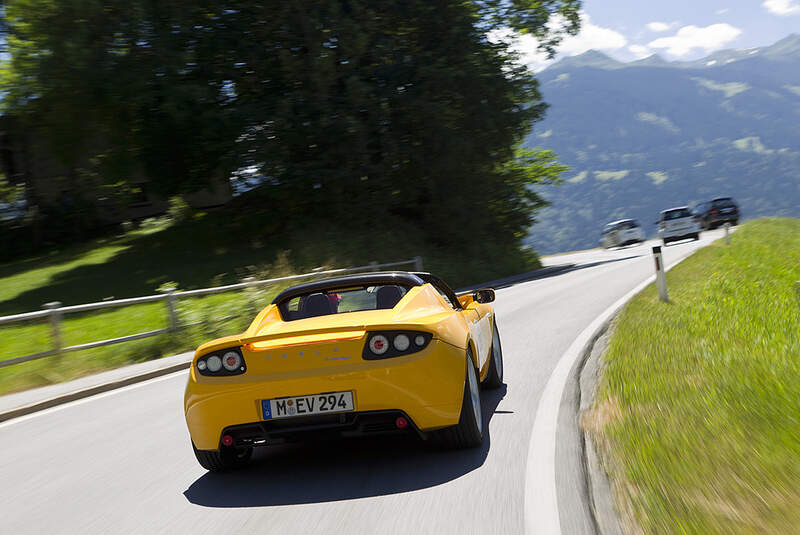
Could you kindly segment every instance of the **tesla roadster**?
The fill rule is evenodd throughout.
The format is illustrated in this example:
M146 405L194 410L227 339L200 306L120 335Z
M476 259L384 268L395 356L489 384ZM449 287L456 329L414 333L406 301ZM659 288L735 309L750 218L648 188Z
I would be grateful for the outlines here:
M385 434L414 434L452 448L476 447L482 443L485 427L480 406L480 385L494 389L503 383L502 351L493 307L494 289L484 289L456 294L442 280L428 273L387 272L355 275L305 283L284 290L258 314L244 333L213 340L198 347L193 358L184 400L185 415L196 459L207 470L220 471L246 464L254 448L286 443Z

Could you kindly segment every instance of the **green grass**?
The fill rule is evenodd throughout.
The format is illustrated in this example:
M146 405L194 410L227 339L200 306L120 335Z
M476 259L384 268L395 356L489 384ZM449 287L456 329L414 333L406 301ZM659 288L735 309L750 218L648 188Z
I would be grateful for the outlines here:
M492 249L493 244L478 244L481 254L465 253L459 243L446 248L423 241L414 227L402 227L391 221L377 223L370 229L342 229L327 221L302 228L287 229L283 222L258 207L234 204L224 210L194 214L178 223L165 219L147 221L141 228L0 265L0 316L40 310L44 303L56 301L69 305L154 294L161 285L174 283L183 290L240 282L245 275L264 279L305 272L321 265L329 268L392 262L422 256L427 270L435 272L456 287L534 269L540 265L534 254L510 254ZM62 381L126 364L190 350L211 338L243 331L258 309L266 305L280 288L271 286L244 298L241 292L181 300L180 320L185 323L202 321L202 325L171 335L161 335L146 339L52 357L0 369L0 394ZM73 345L159 329L168 326L164 302L64 316L62 337L64 345ZM53 348L47 319L0 326L0 361L44 351Z
M597 434L626 522L648 533L730 534L735 533L797 533L800 525L800 314L795 284L800 278L800 219L765 219L747 223L732 235L730 247L719 241L699 251L667 274L671 303L659 303L653 284L630 302L619 317L605 358L607 365L595 405L584 425Z

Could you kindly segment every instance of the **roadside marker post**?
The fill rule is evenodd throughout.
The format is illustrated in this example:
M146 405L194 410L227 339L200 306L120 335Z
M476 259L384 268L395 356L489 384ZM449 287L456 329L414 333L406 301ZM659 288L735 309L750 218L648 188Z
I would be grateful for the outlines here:
M725 235L724 233L726 245L730 245L730 236L729 231L730 225L729 221L724 224Z
M655 263L656 279L657 288L658 288L659 299L664 302L669 302L665 272L662 254L660 246L654 246L652 250Z

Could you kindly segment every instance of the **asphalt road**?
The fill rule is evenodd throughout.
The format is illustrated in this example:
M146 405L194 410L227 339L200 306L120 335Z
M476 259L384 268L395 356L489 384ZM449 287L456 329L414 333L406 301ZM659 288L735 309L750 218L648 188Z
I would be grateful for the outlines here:
M246 471L220 475L206 473L194 460L183 418L182 397L187 372L181 372L0 424L0 534L40 533L244 533L293 534L400 533L427 534L470 533L513 534L526 532L526 492L531 495L550 483L526 477L529 450L546 436L532 436L538 405L545 385L563 354L596 317L654 272L649 244L610 251L594 250L547 258L546 264L575 263L576 267L564 273L500 289L495 304L505 356L505 388L485 392L482 401L489 432L481 450L449 452L432 450L418 441L354 441L321 446L286 447L257 453L254 464ZM594 533L587 507L574 419L576 394L569 384L562 398L555 450L555 472L560 530L565 534ZM667 265L721 235L720 231L705 233L701 241L676 244L663 249ZM528 530L536 532L538 518L527 518Z

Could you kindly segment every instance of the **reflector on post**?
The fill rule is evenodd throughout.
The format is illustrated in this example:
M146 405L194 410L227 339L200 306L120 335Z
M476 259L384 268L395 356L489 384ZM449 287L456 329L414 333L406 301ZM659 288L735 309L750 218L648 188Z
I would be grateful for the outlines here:
M654 246L652 250L654 258L656 274L656 282L660 301L667 302L669 301L668 297L667 286L662 254L660 246Z

